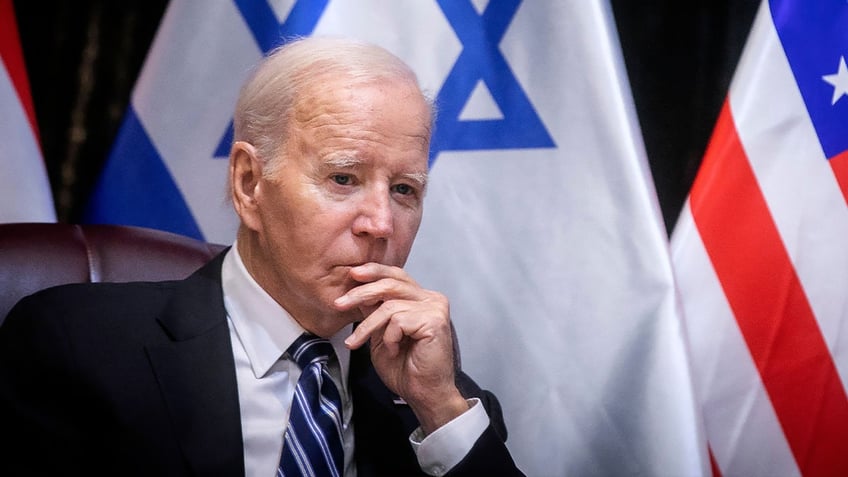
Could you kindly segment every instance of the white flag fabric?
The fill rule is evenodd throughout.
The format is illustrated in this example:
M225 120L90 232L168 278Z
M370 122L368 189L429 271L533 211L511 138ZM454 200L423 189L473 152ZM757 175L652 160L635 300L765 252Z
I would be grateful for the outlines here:
M21 222L55 222L56 216L52 196L43 159L38 141L37 127L12 4L12 0L0 0L0 68L0 146L0 219L0 223Z
M232 241L236 221L223 197L229 125L238 87L251 66L284 35L344 35L380 44L409 62L440 108L431 152L431 172L424 221L408 267L415 278L449 296L462 350L463 367L483 386L494 390L501 400L510 432L508 444L520 467L531 476L598 475L698 476L709 472L676 303L670 258L607 0L531 1L307 1L272 3L245 0L206 2L172 0L133 94L132 107L90 210L90 219L159 227L224 243Z
M848 399L845 385L848 372L848 255L845 244L848 237L848 112L848 3L841 1L768 0L761 5L697 178L673 235L672 248L689 338L696 389L704 414L708 441L719 475L770 476L848 476Z

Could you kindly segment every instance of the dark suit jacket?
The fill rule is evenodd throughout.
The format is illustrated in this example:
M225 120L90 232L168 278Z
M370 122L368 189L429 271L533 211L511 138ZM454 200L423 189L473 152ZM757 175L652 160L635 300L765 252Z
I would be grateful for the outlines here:
M220 276L222 255L182 281L149 283L68 285L51 289L21 300L0 328L0 425L7 444L0 445L0 475L208 475L243 476L243 451L235 369L223 301ZM407 439L418 423L408 407L393 403L394 397L376 375L366 349L352 353L349 379L355 414L356 461L360 477L422 475ZM464 395L481 397L492 422L471 452L449 475L520 475L503 443L506 433L498 401L461 372L456 379Z

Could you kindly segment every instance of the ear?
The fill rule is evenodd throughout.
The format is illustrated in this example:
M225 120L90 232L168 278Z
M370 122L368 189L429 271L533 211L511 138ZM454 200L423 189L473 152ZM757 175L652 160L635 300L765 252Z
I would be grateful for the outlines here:
M243 224L253 230L257 230L260 224L259 219L257 201L257 196L262 175L262 165L258 157L254 146L244 141L236 141L232 146L229 158L229 168L230 186L233 205Z

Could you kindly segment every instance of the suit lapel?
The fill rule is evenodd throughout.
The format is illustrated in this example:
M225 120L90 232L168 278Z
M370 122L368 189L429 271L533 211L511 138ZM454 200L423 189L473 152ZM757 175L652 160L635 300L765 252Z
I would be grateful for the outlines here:
M235 368L221 286L220 273L223 253L179 284L170 303L158 320L171 339L169 343L146 350L171 417L175 434L194 473L198 475L244 475L244 459Z

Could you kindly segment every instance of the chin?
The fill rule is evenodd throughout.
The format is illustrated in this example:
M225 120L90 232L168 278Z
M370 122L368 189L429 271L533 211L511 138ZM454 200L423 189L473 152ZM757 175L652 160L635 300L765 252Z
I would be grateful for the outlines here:
M309 330L325 338L329 338L337 333L346 326L362 321L363 318L361 313L357 309L345 312L336 312L328 315L325 322L321 323L322 325L326 325L326 327L320 330Z
M344 325L355 323L362 321L365 317L362 312L358 309L354 309L340 314L340 321L345 323Z

